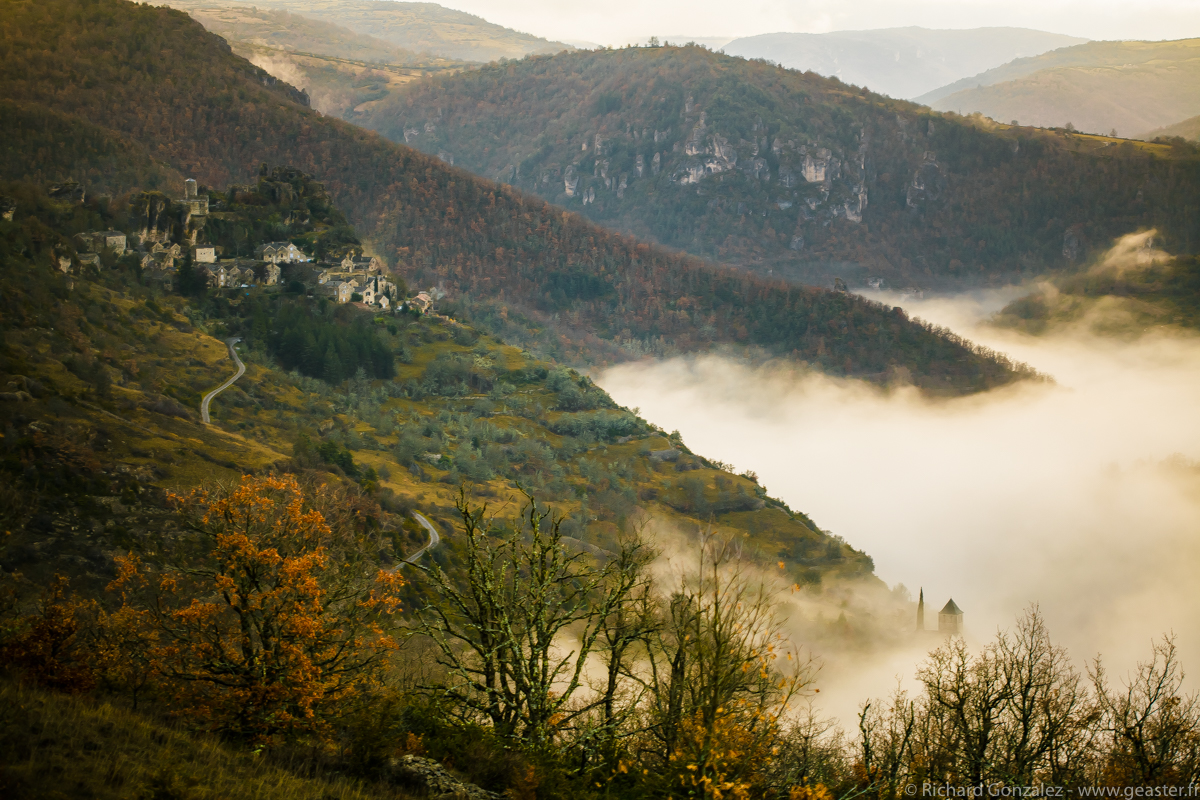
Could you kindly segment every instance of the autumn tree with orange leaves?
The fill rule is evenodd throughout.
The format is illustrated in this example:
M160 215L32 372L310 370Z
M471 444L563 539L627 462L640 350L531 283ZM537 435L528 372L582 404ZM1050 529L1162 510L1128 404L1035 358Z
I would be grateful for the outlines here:
M236 484L171 496L183 518L185 534L168 555L170 563L154 574L132 559L124 561L115 589L148 580L150 596L143 613L157 635L152 655L154 670L168 682L188 709L226 731L263 744L279 736L307 732L323 733L334 711L373 686L395 642L388 632L388 615L399 610L397 593L403 582L396 573L378 568L369 545L370 511L357 497L325 486L302 486L294 477L244 477Z

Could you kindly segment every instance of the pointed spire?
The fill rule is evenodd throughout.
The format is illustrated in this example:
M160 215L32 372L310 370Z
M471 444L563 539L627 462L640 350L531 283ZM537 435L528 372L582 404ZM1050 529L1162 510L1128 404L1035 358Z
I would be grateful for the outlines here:
M919 600L917 612L917 618L916 629L919 631L925 631L924 612L923 586L920 588Z

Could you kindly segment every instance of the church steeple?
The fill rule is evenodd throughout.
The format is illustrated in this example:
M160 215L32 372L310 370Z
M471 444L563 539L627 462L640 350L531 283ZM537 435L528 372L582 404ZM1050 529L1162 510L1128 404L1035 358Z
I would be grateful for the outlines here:
M923 586L920 591L917 613L917 620L916 627L917 631L925 631L925 623L924 619L925 609L923 595Z

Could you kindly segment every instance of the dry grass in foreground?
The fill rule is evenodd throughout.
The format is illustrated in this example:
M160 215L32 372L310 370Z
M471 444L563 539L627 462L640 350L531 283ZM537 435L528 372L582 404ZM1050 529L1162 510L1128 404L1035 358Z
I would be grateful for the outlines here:
M155 800L216 800L318 798L325 800L400 798L408 796L346 779L315 779L299 777L246 753L237 752L211 737L196 736L163 726L133 712L104 703L38 690L0 679L0 796L8 800L72 798L149 798Z

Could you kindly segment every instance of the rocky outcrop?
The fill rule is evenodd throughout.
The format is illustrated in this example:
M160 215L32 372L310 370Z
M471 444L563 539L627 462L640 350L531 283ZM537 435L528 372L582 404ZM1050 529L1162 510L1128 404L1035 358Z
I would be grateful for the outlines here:
M1069 228L1065 231L1062 249L1062 255L1069 262L1074 262L1078 260L1083 253L1085 246L1082 229L1082 226L1075 225Z
M933 152L927 151L923 154L921 165L914 171L914 176L906 191L906 206L915 211L923 210L929 201L938 199L941 195L944 185L944 176Z
M435 760L415 755L404 755L390 762L390 782L415 791L422 792L433 800L502 800L502 795L488 791L460 779Z
M811 154L806 154L802 170L802 174L805 180L810 183L823 183L826 179L826 169L827 165L825 161L820 159L814 159Z
M574 165L568 167L564 176L564 190L567 197L574 197L577 191L579 182L579 177Z
M846 218L850 221L857 223L861 223L862 219L862 211L867 205L867 191L865 186L854 186L851 190L851 198L845 201L844 206L844 211Z

